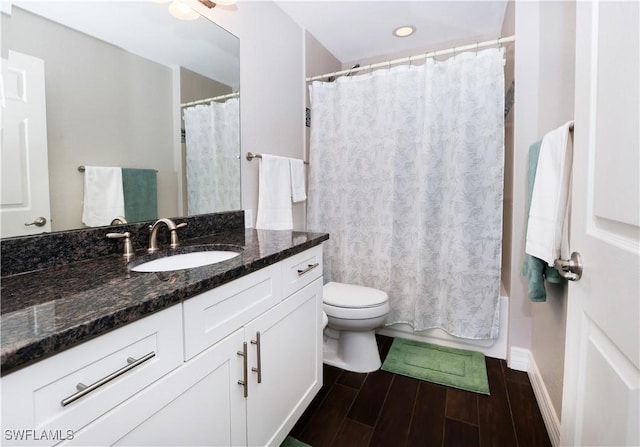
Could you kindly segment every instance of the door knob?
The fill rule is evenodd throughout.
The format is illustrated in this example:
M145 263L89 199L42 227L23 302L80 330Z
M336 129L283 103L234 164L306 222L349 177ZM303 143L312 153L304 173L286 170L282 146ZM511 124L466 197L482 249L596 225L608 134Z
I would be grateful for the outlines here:
M554 262L554 266L561 276L566 279L572 281L577 281L581 278L583 271L583 265L581 257L578 252L573 252L569 260L556 259Z
M41 216L41 217L36 218L33 222L24 224L25 226L29 226L34 225L38 227L41 227L47 224L47 220L46 218Z

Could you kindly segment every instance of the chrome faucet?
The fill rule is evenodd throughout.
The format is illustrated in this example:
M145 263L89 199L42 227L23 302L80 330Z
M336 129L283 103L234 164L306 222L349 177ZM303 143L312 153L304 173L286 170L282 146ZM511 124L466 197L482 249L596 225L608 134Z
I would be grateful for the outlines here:
M176 248L179 244L178 240L177 229L187 226L186 222L176 225L171 219L167 218L161 218L154 223L150 228L149 247L147 251L151 253L158 251L157 240L157 235L160 225L161 224L165 224L169 230L171 239L170 246L172 248Z
M125 217L121 216L118 216L114 217L110 224L111 225L126 224L128 223Z

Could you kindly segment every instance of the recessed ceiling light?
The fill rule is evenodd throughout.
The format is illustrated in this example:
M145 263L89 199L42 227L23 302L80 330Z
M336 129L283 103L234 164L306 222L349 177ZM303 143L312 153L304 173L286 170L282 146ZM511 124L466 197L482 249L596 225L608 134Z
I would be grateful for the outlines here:
M407 37L411 35L415 32L416 28L413 26L402 26L397 28L393 31L393 35L397 37Z

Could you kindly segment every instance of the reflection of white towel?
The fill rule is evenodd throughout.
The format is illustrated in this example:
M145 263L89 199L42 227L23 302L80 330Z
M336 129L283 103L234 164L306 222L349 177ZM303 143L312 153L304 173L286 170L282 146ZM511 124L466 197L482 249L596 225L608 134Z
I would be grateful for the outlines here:
M571 121L545 135L542 141L531 201L525 250L527 254L543 260L552 267L555 259L559 258L568 259L569 255L568 238L568 219L572 158L573 152L569 145L569 130Z
M284 157L263 154L259 167L259 190L256 229L283 230L289 230L293 228L292 215L291 188L291 181L289 159Z
M122 177L122 170L118 167L96 167L86 166L84 176L84 202L82 220L86 225L92 227L105 225L109 225L114 217L124 215L124 199Z
M303 160L291 158L289 159L290 163L291 178L292 200L294 203L299 202L306 200L305 173L304 164Z

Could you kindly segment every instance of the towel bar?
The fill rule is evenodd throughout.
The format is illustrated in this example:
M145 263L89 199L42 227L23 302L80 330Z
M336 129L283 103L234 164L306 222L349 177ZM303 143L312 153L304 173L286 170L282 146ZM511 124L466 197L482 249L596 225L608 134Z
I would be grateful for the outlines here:
M247 161L251 161L255 158L262 158L262 155L260 154L255 154L251 152L247 152L246 157ZM306 161L304 161L304 164L306 165L310 164Z
M83 165L79 165L81 166L77 166L79 167L77 168L78 172L85 172L85 166ZM159 170L155 170L157 174L158 171Z

